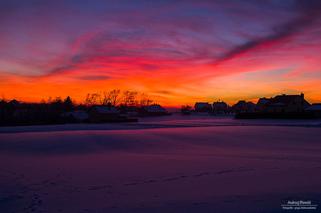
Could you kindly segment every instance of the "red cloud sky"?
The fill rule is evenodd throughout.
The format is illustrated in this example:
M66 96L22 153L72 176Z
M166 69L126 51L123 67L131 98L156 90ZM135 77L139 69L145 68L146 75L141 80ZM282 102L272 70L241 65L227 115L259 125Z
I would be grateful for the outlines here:
M251 1L192 1L177 2L169 1L139 1L134 3L130 1L83 1L30 1L21 3L20 1L1 1L0 14L0 94L7 98L14 98L30 101L38 101L44 98L70 95L80 102L87 94L116 88L124 90L129 89L147 93L159 102L166 105L190 104L198 100L210 101L222 99L232 103L239 99L255 99L262 96L270 96L280 93L295 93L304 92L311 102L321 102L321 16L321 4L317 1L269 1L262 3Z

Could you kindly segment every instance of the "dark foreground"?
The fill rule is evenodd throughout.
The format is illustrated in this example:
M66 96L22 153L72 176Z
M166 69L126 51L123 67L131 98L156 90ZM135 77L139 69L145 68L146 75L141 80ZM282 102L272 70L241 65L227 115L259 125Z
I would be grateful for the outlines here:
M320 207L316 210L303 210L299 212L320 212L321 204L321 132L319 127L269 126L216 126L214 127L187 127L119 130L96 130L36 132L0 133L0 212L174 212L298 212L293 210L282 210L281 205L291 200L308 200Z

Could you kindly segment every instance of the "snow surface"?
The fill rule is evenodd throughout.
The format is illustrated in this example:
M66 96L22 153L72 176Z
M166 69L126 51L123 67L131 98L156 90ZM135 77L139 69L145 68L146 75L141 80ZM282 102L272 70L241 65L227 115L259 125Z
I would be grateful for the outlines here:
M219 118L194 116L190 117L171 116L159 118L147 118L136 124L67 125L32 127L11 127L1 128L0 141L0 212L213 212L284 212L280 206L288 200L311 200L321 207L321 140L320 121L260 120L235 120L224 117Z

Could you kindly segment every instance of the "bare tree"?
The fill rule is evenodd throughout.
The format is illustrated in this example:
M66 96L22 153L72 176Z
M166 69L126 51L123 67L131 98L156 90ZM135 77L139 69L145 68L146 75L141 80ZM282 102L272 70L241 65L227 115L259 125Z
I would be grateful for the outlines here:
M120 97L120 90L113 89L115 90L108 91L103 93L103 103L104 105L108 105L117 106L118 105L120 100L119 101Z
M118 105L120 100L119 101L120 95L120 90L113 90L110 92L110 96L111 104L114 106Z
M91 93L93 94L88 93L85 100L85 105L89 106L101 104L103 103L102 99L101 94L97 93Z
M114 90L107 91L100 93L88 93L84 102L84 104L88 106L97 105L106 105L117 106L121 105L126 106L148 106L155 102L147 95L147 94L134 91L127 90L121 93L121 90L117 89L112 89Z
M142 107L151 105L153 103L153 99L152 101L147 94L143 93L140 94L139 104L141 107L142 105Z
M51 102L54 103L61 104L63 102L61 97L57 97Z
M133 106L137 105L137 102L136 97L138 93L134 91L130 91L128 90L123 92L123 96L122 100L123 98L122 104L126 106Z

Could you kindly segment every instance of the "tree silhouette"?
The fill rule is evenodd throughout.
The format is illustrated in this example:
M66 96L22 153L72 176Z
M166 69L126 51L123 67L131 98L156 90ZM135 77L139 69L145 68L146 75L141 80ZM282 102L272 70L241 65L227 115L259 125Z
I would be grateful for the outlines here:
M74 105L71 98L69 97L71 96L67 96L67 97L64 101L63 103L64 107L65 110L68 111L72 111L74 107Z
M119 90L113 89L115 90L108 91L103 93L103 104L106 105L117 106L119 104L120 98L120 90Z
M138 93L134 91L127 91L129 90L123 92L123 105L126 106L136 106L137 104L137 102L136 97Z

